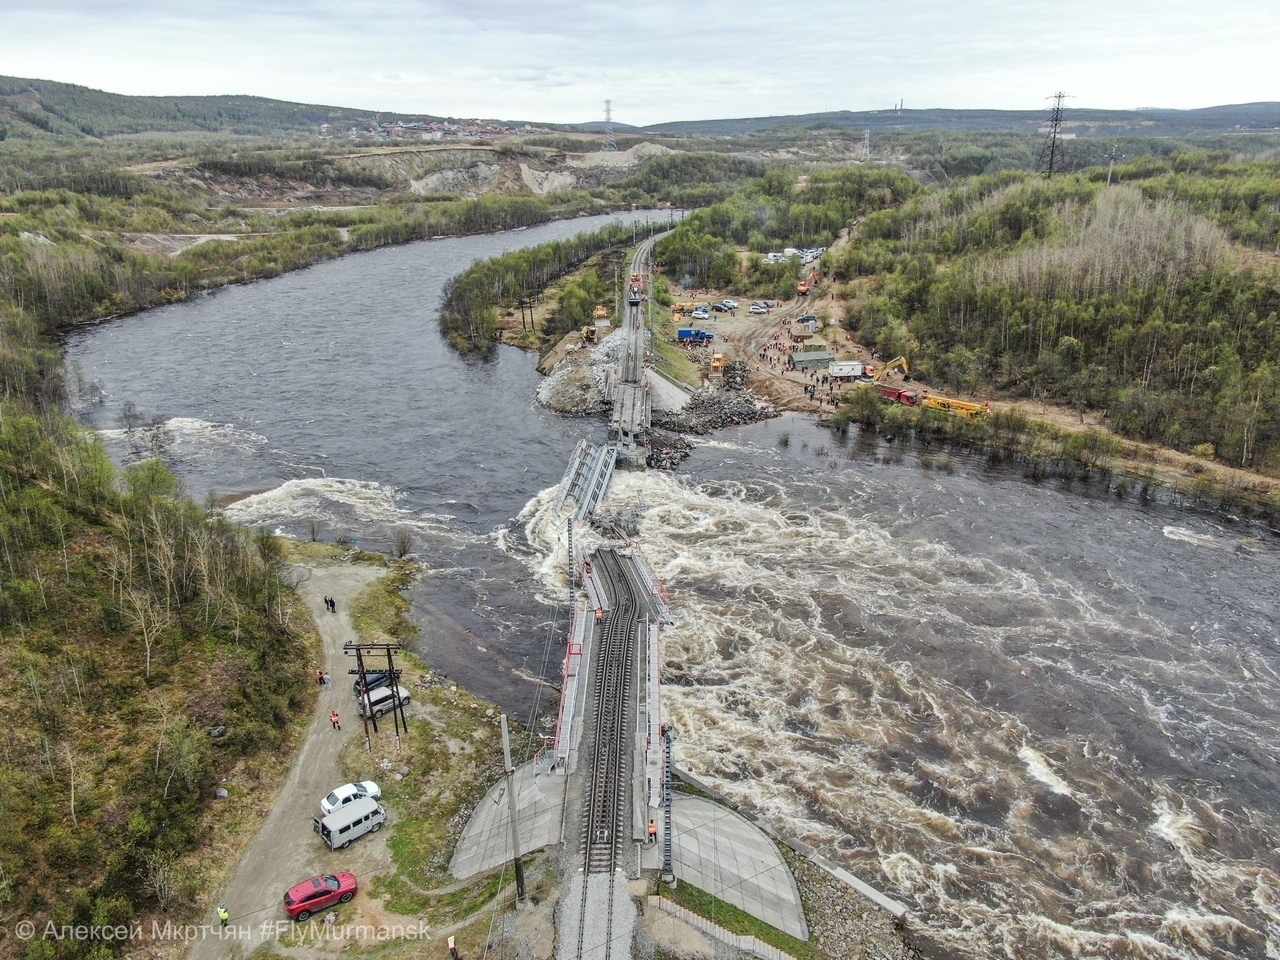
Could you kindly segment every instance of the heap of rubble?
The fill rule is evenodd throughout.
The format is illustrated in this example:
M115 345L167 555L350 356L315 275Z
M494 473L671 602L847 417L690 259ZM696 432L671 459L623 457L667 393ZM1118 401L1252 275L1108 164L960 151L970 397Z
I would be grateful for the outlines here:
M727 390L740 391L746 388L750 370L749 364L745 361L735 360L727 363L724 368L723 375L723 385Z
M650 433L646 460L648 467L656 469L673 469L689 457L694 445L683 437L656 433Z
M758 403L748 396L727 397L706 393L697 393L689 401L681 412L653 411L652 425L657 428L683 433L706 434L725 427L757 422L780 415L772 406Z

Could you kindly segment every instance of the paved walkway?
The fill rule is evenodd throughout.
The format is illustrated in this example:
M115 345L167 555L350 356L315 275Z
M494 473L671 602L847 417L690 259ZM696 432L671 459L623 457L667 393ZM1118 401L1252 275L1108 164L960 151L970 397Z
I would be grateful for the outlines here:
M464 879L493 869L512 859L509 810L504 779L491 788L472 814L456 847L449 869L455 878ZM532 761L517 768L514 777L517 800L517 825L522 855L561 842L562 815L566 778L559 775L546 774L536 775Z
M739 814L710 800L678 793L673 799L674 834L673 852L674 870L678 881L688 882L799 939L808 940L808 931L794 878L773 841L764 833ZM661 843L643 849L642 866L658 870L662 864Z
M674 412L680 412L686 405L690 397L689 391L650 368L646 371L651 393L651 401L653 409Z

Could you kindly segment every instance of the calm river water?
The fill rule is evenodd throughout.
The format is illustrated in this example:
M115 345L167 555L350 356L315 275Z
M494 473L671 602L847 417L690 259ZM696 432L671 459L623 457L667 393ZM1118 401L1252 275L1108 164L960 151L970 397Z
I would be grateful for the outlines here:
M648 506L640 541L668 589L677 621L665 634L667 719L677 728L679 761L790 834L802 837L921 914L927 951L936 957L1280 957L1280 668L1280 546L1268 535L1241 523L1126 502L1061 482L1034 484L975 459L834 436L798 416L709 437L677 474L620 474L610 498ZM548 713L563 640L564 550L553 515L557 485L575 441L604 434L600 421L561 419L534 406L535 357L503 347L492 364L464 363L443 344L434 321L442 282L476 259L594 227L598 217L494 236L438 240L366 253L74 333L67 357L106 389L107 402L85 413L124 454L118 413L125 400L166 423L169 461L197 498L210 489L247 495L227 508L232 518L305 536L311 524L378 548L407 528L430 569L411 593L431 665L524 717Z

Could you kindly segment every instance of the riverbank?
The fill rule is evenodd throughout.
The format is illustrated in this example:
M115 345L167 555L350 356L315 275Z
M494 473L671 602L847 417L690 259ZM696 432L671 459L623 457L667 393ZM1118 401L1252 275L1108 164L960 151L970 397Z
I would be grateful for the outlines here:
M830 323L841 307L832 295L778 302L763 314L753 314L741 306L731 312L714 312L698 325L716 334L713 350L702 350L698 360L708 365L713 351L722 355L728 365L736 361L748 364L747 390L785 410L813 414L837 430L856 422L886 440L915 440L927 445L954 444L987 451L993 458L1016 461L1032 479L1048 475L1063 475L1104 480L1118 496L1150 497L1158 487L1173 499L1244 515L1280 527L1280 480L1267 474L1228 467L1211 459L1121 437L1107 428L1100 412L1086 413L1034 401L990 400L992 415L985 419L968 419L939 411L904 407L881 402L869 385L831 385L820 382L825 366L812 373L787 369L785 358L797 329L790 320L809 313L818 316L817 330L811 337L806 330L807 346L825 348L834 359L884 363L839 326ZM676 301L713 303L722 298L716 291L674 291ZM659 327L661 337L674 337L675 323L668 317ZM911 380L910 389L943 395L924 381ZM986 397L960 397L977 403L986 402Z

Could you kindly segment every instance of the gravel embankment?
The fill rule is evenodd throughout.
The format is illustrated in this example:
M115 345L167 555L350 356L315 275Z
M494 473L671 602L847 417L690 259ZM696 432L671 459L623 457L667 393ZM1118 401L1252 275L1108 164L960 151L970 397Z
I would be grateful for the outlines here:
M783 853L799 887L811 938L828 960L879 960L886 957L895 960L919 960L920 954L909 945L904 933L890 915L824 870L784 847Z

